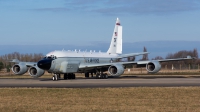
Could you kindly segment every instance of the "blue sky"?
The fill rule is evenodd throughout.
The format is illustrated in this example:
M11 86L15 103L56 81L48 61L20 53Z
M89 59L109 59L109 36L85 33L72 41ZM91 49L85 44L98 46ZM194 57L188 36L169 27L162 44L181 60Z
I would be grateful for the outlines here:
M1 37L0 45L75 45L93 45L97 43L110 43L111 37L113 32L115 21L118 16L123 27L123 43L129 43L145 41L164 41L168 40L173 41L199 41L200 37L200 0L0 0L0 39Z

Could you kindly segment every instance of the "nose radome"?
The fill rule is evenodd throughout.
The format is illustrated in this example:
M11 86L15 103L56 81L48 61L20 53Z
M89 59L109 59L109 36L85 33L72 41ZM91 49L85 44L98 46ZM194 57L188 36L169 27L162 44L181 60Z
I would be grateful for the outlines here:
M52 60L48 59L42 59L44 60L40 60L37 64L38 67L44 70L49 70L51 67Z

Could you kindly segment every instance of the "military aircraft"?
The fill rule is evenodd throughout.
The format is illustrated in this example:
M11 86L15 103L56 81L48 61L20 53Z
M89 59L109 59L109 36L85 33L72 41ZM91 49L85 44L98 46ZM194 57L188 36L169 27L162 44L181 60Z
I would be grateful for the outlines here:
M135 65L139 67L145 67L149 74L150 73L157 73L161 68L161 62L173 61L186 60L192 59L189 55L187 58L169 59L158 60L138 61L133 60L131 61L120 61L122 58L133 57L140 55L148 54L148 52L134 53L126 54L122 54L122 27L120 24L120 20L117 18L115 25L114 30L111 41L110 46L107 52L102 52L88 51L90 52L76 50L72 51L68 50L67 51L63 50L59 50L53 51L47 54L43 59L38 62L21 62L17 60L16 60L11 61L17 63L12 67L12 71L17 75L21 75L27 72L27 70L31 77L38 77L42 76L45 72L46 71L53 74L52 80L57 80L60 78L60 74L64 74L64 79L75 79L75 73L84 73L85 77L89 77L89 74L96 74L96 78L103 79L104 79L108 78L108 74L111 76L118 77L123 74L126 67L131 65Z

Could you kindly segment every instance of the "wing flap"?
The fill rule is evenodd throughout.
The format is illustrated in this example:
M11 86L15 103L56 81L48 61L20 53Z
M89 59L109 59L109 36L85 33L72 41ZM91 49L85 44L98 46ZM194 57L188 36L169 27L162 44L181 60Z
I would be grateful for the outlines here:
M118 58L123 58L127 57L136 56L147 54L150 54L147 52L142 52L140 53L135 53L123 54L119 55Z

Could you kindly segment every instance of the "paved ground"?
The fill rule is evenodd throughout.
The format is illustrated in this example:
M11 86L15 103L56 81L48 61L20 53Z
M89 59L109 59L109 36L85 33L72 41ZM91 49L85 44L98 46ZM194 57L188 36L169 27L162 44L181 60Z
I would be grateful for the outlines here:
M55 88L94 88L113 87L176 87L185 86L183 87L190 86L200 86L200 77L186 77L178 76L174 77L170 76L164 77L154 76L148 77L141 77L134 76L130 77L111 78L107 79L100 79L88 78L90 79L80 78L72 80L64 80L52 81L52 79L44 78L33 79L29 78L14 78L16 79L10 78L1 78L0 81L0 86L1 88L8 87L36 87Z

